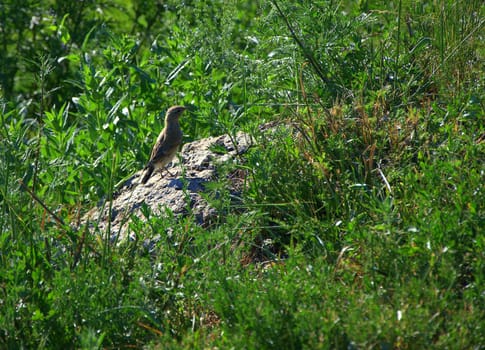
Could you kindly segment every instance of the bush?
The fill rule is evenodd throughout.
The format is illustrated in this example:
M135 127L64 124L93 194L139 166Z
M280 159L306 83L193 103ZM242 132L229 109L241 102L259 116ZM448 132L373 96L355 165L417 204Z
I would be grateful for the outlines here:
M483 7L479 1L395 2L383 5L371 1L351 2L314 1L298 4L282 1L260 2L121 2L113 0L101 2L3 2L0 6L2 19L0 164L0 344L2 348L88 348L115 347L178 348L479 348L485 341L483 334L484 239L481 233L485 220L483 193L484 155L483 56ZM189 105L190 113L182 122L186 142L211 135L246 131L259 141L236 170L245 177L242 201L232 207L223 183L209 185L207 197L225 216L211 228L198 227L192 217L158 217L144 207L145 221L132 218L133 240L111 245L111 232L92 232L76 223L101 198L109 198L117 184L142 167L161 126L161 114L172 104ZM219 173L233 172L235 165L225 165Z

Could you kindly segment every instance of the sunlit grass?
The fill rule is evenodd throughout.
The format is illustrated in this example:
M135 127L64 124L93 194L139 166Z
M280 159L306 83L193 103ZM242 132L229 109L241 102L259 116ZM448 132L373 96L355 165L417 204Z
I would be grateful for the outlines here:
M38 8L26 4L23 11L14 11L13 1L0 6L8 16L3 39L0 123L0 348L26 348L338 348L478 348L485 343L483 300L485 262L484 143L483 7L479 1L410 2L402 0L384 6L372 1L333 3L321 1L297 4L281 1L250 4L218 1L182 5L174 1L165 5L106 2L102 8L83 2ZM135 238L112 246L110 231L92 233L79 224L81 216L102 198L109 198L115 184L141 168L162 125L160 116L172 104L190 105L190 116L181 120L186 142L208 136L247 130L257 141L237 169L243 180L242 199L233 207L223 182L208 186L207 199L224 214L210 229L196 226L194 218L159 217L144 207L145 222L134 217L130 226ZM224 165L218 170L222 180L236 165ZM258 126L273 121L270 130ZM38 21L33 15L47 13Z

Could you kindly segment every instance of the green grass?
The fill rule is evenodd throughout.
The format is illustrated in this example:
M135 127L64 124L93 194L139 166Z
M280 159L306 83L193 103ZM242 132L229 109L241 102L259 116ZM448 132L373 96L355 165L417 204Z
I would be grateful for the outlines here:
M484 7L480 1L397 1L384 5L377 1L253 2L145 2L109 0L101 3L53 1L43 4L7 1L0 5L2 23L0 85L0 348L144 348L351 349L482 349L485 343L485 234L485 180ZM221 180L208 186L207 199L224 215L210 227L197 226L193 217L158 216L143 207L146 222L134 217L130 227L135 239L115 245L110 244L111 230L93 233L75 223L102 198L111 196L115 184L142 168L161 126L161 114L173 103L191 106L182 123L186 142L212 135L248 131L258 142L239 163L220 166ZM233 204L224 179L236 170L244 182L242 200ZM260 131L260 124L277 122L269 132Z

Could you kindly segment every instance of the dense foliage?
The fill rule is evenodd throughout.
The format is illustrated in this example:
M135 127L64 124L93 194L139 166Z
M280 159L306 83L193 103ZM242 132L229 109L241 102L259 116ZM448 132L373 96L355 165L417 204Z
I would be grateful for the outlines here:
M271 1L58 1L4 0L0 5L0 348L292 348L353 349L482 348L485 343L485 234L485 140L484 7L481 1ZM160 115L174 103L191 107L182 124L186 141L224 133L248 132L258 140L241 165L225 165L219 171L239 174L244 182L243 199L233 206L224 182L208 185L208 200L225 215L211 228L198 227L191 217L163 219L145 209L146 223L134 218L130 228L137 239L114 246L109 242L110 232L94 232L78 226L79 218L102 198L109 198L115 185L141 168L161 127ZM148 250L142 241L159 234L162 238ZM270 122L274 126L266 133L260 126Z

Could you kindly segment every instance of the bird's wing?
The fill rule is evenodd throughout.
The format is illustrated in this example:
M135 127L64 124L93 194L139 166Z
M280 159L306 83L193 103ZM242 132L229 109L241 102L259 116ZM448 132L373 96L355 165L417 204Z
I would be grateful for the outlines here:
M150 160L151 161L155 158L156 158L158 153L160 153L160 149L164 147L160 146L163 145L165 141L165 133L162 132L159 136L153 148L151 153Z
M156 162L170 156L174 153L178 147L178 144L168 144L166 143L162 145L162 146L155 150L154 154L152 156L151 161Z

